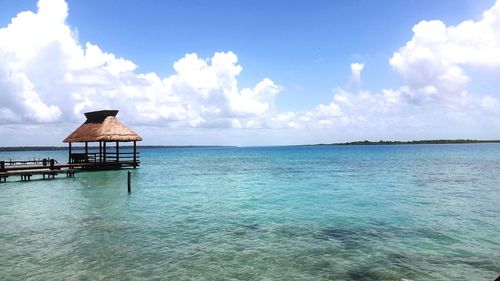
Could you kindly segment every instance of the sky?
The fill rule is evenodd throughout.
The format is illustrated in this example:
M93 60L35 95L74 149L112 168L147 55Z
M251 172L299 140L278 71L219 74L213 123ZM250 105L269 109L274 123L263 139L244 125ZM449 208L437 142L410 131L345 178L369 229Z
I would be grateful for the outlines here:
M500 139L500 0L399 1L395 0L323 1L265 1L255 0L233 1L170 1L108 0L104 1L22 0L16 1L0 0L0 146L43 145L62 145L62 140L84 121L84 112L105 109L119 109L118 118L142 136L147 145L236 145L241 146L327 143L362 140L469 139Z

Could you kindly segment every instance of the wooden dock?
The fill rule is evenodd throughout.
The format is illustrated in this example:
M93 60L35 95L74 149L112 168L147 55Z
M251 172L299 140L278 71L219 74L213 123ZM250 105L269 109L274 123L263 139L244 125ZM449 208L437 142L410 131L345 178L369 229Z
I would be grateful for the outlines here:
M9 177L19 176L21 181L30 181L32 176L36 175L40 175L42 180L49 179L53 179L60 174L65 174L67 178L74 178L76 171L84 171L117 169L126 167L130 167L134 168L140 165L140 161L138 159L132 160L127 160L100 162L95 161L93 162L80 162L76 163L60 164L54 159L38 159L40 160L14 161L11 160L7 161L0 161L0 183L6 182Z

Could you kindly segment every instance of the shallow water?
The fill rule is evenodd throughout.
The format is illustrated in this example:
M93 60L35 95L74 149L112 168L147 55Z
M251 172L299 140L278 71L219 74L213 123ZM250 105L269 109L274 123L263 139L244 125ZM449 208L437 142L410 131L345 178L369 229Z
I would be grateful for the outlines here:
M500 144L477 144L473 145L427 145L315 147L229 148L141 149L141 167L133 171L132 195L126 193L126 170L78 173L74 179L60 178L48 181L19 182L16 178L0 185L0 280L124 279L213 280L494 280L500 273L500 175ZM36 157L55 157L62 163L66 157L65 152L0 152L0 159L26 159Z

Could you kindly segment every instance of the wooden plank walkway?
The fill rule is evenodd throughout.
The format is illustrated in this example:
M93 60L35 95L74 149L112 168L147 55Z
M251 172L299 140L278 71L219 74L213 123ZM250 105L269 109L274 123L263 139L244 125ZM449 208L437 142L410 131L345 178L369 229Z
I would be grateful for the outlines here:
M29 181L33 175L42 175L42 179L54 179L57 175L61 173L66 174L66 177L70 178L74 177L75 173L75 169L66 169L62 170L28 170L4 172L0 172L0 182L6 182L7 178L13 176L19 176L21 177L21 181Z
M19 164L11 165L4 165L9 162L0 161L0 183L6 182L8 177L15 176L20 176L21 181L29 181L33 175L41 175L43 179L54 179L59 174L66 174L66 177L70 178L74 177L76 170L99 170L116 169L126 167L136 167L140 165L140 161L118 161L98 163L90 162L63 164L55 164L52 158L52 161L48 161L38 165L34 164L28 165ZM23 161L15 161L19 163Z

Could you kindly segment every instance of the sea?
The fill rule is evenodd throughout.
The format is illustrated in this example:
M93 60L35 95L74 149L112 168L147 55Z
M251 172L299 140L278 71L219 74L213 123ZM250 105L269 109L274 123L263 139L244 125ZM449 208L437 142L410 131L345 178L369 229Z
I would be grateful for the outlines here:
M55 180L43 180L35 175L28 183L12 177L0 185L0 280L454 280L493 280L500 275L500 144L441 144L433 145L311 146L261 147L161 148L141 148L141 167L133 169L77 173L73 179L60 174ZM65 151L0 152L0 159L24 160L51 157L63 162L68 157ZM132 171L132 193L127 192L127 171Z

